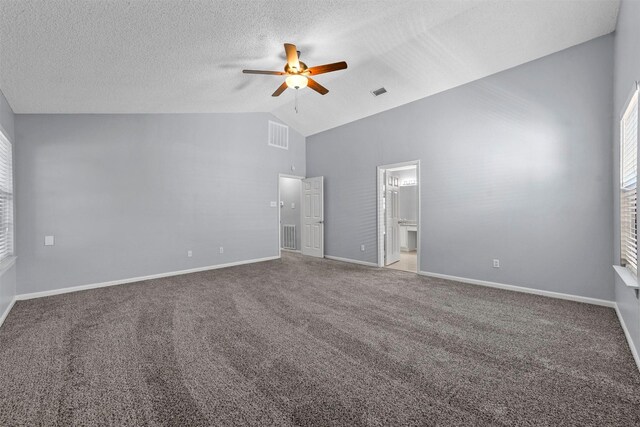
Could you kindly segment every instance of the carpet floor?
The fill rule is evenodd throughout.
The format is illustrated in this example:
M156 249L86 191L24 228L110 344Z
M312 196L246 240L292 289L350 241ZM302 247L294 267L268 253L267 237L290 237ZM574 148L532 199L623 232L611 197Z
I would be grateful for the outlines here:
M613 309L424 277L387 269L378 269L284 253L279 260L17 302L0 330L0 426L72 425L140 425L220 426L227 425L330 426L525 425L625 426L640 425L640 377Z

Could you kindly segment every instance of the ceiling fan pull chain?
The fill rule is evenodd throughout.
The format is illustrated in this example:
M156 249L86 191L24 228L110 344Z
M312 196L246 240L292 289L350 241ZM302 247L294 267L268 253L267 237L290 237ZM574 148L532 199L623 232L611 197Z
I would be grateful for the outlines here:
M296 89L295 92L295 105L294 109L297 115L298 113L298 89Z

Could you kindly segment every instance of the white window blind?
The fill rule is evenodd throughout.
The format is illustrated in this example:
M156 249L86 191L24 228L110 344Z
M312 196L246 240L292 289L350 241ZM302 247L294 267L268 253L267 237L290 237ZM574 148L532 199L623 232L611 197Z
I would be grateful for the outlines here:
M0 261L13 254L13 191L12 168L12 145L0 131Z
M638 267L637 234L637 170L638 123L638 91L637 87L622 117L620 128L621 160L620 175L621 179L620 200L621 250L621 265L630 269L636 276Z

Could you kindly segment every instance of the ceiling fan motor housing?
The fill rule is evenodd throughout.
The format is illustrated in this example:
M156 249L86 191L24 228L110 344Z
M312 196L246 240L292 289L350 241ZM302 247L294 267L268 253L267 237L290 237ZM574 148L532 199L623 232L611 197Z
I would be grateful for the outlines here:
M299 60L300 69L296 71L294 71L290 68L289 64L285 64L284 71L287 73L296 74L300 74L305 73L308 69L307 65L303 62Z

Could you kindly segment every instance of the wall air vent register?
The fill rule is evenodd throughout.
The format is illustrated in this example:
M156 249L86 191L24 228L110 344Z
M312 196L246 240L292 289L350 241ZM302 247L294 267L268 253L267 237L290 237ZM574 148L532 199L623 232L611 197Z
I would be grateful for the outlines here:
M271 121L269 121L268 134L268 145L279 148L288 150L289 136L289 127L285 125Z

